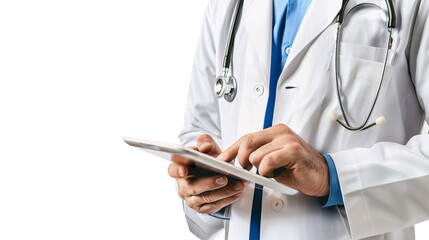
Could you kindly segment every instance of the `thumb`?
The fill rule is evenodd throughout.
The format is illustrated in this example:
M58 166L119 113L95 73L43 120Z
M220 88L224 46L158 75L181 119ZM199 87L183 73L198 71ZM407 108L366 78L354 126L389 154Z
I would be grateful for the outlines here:
M216 157L222 152L220 148L213 138L209 135L208 134L204 134L199 137L197 141L197 147L199 152L205 153L213 157Z

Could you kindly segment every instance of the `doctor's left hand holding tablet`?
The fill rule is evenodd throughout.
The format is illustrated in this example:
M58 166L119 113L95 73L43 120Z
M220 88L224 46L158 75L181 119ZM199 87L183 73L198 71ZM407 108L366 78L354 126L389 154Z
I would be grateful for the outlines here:
M168 167L168 172L171 177L176 179L178 188L178 194L187 204L191 208L200 213L214 213L219 211L223 208L233 203L241 198L241 194L244 188L244 183L241 181L228 181L227 177L222 175L208 176L195 176L189 173L189 169L186 167L191 164L190 160L182 157L175 156L173 159L173 163ZM201 135L197 141L197 146L191 147L190 148L209 155L213 157L218 157L222 152L220 148L214 140L213 138L208 135Z

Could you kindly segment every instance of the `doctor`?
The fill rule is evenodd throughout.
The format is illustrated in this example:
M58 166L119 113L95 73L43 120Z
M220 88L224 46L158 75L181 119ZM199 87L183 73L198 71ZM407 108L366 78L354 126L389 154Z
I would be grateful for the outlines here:
M224 54L238 7L237 0L211 0L202 25L202 32L194 64L184 127L180 135L182 144L227 161L237 159L234 164L267 177L273 177L274 170L282 170L275 180L300 191L294 195L285 195L253 184L239 182L231 183L223 176L189 178L184 158L169 166L169 174L177 180L179 194L184 200L184 210L190 230L201 239L208 239L224 228L226 238L234 240L249 239L309 239L313 240L352 239L370 239L405 240L414 239L414 225L429 218L429 134L420 134L424 122L429 120L429 0L370 0L371 4L363 4L364 0L350 0L346 5L340 0L244 0L236 29L229 71L225 73ZM225 74L236 78L236 93L232 98L216 96L214 89L216 78ZM370 128L351 129L364 123ZM344 17L338 34L339 15ZM392 7L396 15L392 16Z

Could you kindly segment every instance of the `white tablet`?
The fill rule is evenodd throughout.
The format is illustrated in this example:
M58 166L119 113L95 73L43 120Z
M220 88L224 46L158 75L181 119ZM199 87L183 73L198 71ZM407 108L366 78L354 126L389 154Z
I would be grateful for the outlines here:
M224 175L231 176L235 178L255 183L260 185L280 192L289 195L293 195L299 192L298 191L269 178L263 177L254 173L228 163L219 160L210 156L191 149L174 144L141 139L126 137L125 136L124 141L131 146L136 147L156 156L172 161L172 156L176 155L188 158L193 160L196 168L204 169Z

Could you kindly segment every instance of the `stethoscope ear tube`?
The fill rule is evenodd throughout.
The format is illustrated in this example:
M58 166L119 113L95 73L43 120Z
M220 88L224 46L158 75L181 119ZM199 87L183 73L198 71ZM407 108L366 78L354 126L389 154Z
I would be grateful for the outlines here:
M392 28L396 28L396 14L395 9L393 4L393 0L386 0L386 3L388 7L389 20L388 27L394 29Z
M392 29L396 27L396 12L393 4L393 0L385 0L388 12L388 27ZM342 7L339 13L338 17L338 21L341 25L343 22L345 17L345 13L346 7L349 1L350 0L343 0Z
M376 93L374 96L371 107L368 112L367 116L364 121L360 126L356 127L351 126L346 113L343 103L340 84L339 57L339 50L341 30L342 24L344 20L345 15L344 15L346 7L348 0L343 1L343 5L338 17L338 23L336 39L335 54L335 60L334 67L337 95L338 101L342 114L343 122L340 117L337 113L331 113L330 118L333 121L335 121L348 130L353 131L362 131L367 129L373 126L378 126L382 125L386 123L386 119L382 116L378 117L374 122L368 125L367 124L371 116L375 106L382 86L388 59L388 55L392 45L392 33L391 20L396 20L395 11L394 13L393 5L388 5L388 1L391 3L391 0L385 0L389 10L389 20L387 28L389 33L388 40L384 62L382 71Z

